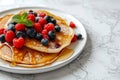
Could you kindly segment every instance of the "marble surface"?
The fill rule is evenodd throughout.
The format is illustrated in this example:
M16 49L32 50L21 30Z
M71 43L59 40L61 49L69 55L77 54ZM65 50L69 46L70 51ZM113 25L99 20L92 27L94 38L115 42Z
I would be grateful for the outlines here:
M82 22L86 29L88 34L88 41L86 46L81 55L75 60L71 63L61 68L54 71L49 72L40 74L23 75L19 74L15 74L9 73L2 71L0 71L0 80L120 80L120 0L0 0L0 11L8 9L15 7L28 6L45 6L54 8L65 11L70 14L74 16Z

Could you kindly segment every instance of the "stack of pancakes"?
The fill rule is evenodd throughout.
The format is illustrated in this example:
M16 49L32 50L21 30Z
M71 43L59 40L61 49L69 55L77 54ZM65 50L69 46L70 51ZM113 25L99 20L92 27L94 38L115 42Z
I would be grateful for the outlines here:
M65 20L60 17L53 14L45 10L38 10L34 12L40 13L43 12L50 16L52 16L55 20L56 18L57 23L61 28L61 32L57 33L56 35L56 39L55 41L51 41L49 44L49 46L44 46L40 43L41 42L34 39L26 38L25 39L25 44L23 48L22 49L18 49L6 43L0 43L0 58L9 62L16 66L16 65L24 67L38 67L47 65L52 63L58 59L60 55L64 53L65 55L66 48L69 44L70 45L72 39L74 35L74 34L73 30L69 27ZM13 15L14 17L14 14L10 14L5 16L1 18L0 19L0 27L2 27L7 28L6 24L10 22L12 18ZM21 14L28 11L24 10L22 11L21 11L17 14ZM58 44L61 46L58 48L56 48L55 45Z

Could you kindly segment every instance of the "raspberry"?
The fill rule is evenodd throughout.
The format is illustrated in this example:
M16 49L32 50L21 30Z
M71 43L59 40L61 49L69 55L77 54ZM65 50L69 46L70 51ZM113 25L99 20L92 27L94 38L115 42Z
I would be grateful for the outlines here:
M22 24L19 23L15 25L15 29L18 31L24 31L25 30L25 26L26 25Z
M13 43L14 47L18 48L22 48L23 47L25 42L24 38L21 37L17 39L18 38L15 38L13 39Z
M45 29L42 31L42 35L48 35L48 31Z
M6 42L12 42L13 38L15 37L15 33L12 31L10 30L6 32L5 38Z
M37 32L40 33L42 32L42 27L40 23L34 23L34 27Z
M76 26L71 20L70 25L70 27L73 28L77 27Z
M27 16L27 20L28 19L34 22L35 21L35 17L34 14L28 14Z
M46 24L47 24L47 22L44 18L40 18L38 22L43 26Z
M42 12L38 15L41 17L45 17L46 15L47 14Z
M0 35L3 34L4 34L4 30L6 30L4 28L0 28Z
M74 35L71 42L73 42L77 41L77 35L74 34Z
M49 36L47 35L43 35L43 38L49 39Z
M47 29L49 31L54 30L54 24L50 23L46 24L44 27L44 29Z

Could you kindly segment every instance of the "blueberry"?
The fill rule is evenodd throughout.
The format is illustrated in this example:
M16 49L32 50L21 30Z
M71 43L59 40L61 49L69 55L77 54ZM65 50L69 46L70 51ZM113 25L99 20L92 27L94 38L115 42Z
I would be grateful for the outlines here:
M5 34L1 34L0 37L0 42L4 42L5 40Z
M33 12L33 10L29 10L29 12Z
M52 17L50 16L45 16L44 18L47 22L48 24L50 22Z
M42 38L42 34L40 33L36 33L38 34L34 37L38 40L41 40Z
M80 40L82 39L82 34L77 34L77 39Z
M35 13L34 11L33 13L36 18L37 14L36 11Z
M49 40L45 38L46 39L42 39L41 41L42 45L47 46L48 46Z
M27 28L26 34L27 34L29 38L34 38L35 37L37 32L36 32L34 28L29 28L28 30Z
M48 35L51 40L54 40L56 37L56 32L54 31L50 31L49 30Z
M21 37L25 38L26 34L25 36L25 32L21 31L17 31L16 34L17 39L18 38Z
M35 17L35 22L38 22L40 18L41 17Z
M55 28L56 32L60 32L61 31L61 27L59 26L55 26Z
M54 24L55 26L56 24L56 20L53 18L51 18L50 22Z
M15 31L15 25L11 23L9 23L7 29L8 30L10 30Z

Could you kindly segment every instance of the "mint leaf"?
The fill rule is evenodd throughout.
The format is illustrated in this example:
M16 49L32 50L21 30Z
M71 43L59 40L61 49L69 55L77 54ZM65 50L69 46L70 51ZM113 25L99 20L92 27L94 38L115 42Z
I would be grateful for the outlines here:
M28 27L32 27L33 26L33 22L31 20L27 20L27 18L24 22L24 24Z
M13 21L18 23L19 21L20 23L21 16L20 15L16 15L12 17Z
M27 18L27 13L23 13L21 16L21 20L23 20Z
M33 26L33 22L32 21L27 19L27 13L23 13L22 15L15 15L12 17L13 21L17 23L21 23L28 27L32 27Z

